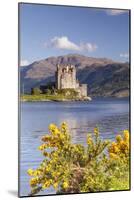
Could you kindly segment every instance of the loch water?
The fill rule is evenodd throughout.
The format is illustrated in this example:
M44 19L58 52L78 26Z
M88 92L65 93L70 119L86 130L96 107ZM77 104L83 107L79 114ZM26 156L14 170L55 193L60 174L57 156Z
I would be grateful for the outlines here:
M95 126L99 127L101 137L104 139L108 139L113 140L117 134L121 131L125 129L129 129L129 99L124 99L108 98L100 99L94 99L88 102L20 102L20 117L19 124L20 122L19 141L19 176L20 196L27 196L30 192L29 181L29 177L27 174L27 169L31 168L35 169L43 159L41 152L37 149L41 142L41 138L44 134L48 133L48 127L50 123L54 123L60 125L63 121L68 123L72 138L74 143L80 143L86 145L86 137L87 133L92 132ZM55 194L54 190L51 188L38 194Z

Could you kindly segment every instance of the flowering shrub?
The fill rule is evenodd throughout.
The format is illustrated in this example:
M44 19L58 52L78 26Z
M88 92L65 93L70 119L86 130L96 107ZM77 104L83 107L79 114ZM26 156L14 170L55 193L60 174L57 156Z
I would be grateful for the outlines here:
M44 159L36 170L30 169L29 168L28 173L31 177L30 181L31 191L31 196L51 186L55 189L56 193L70 193L93 192L99 191L118 190L125 190L129 189L129 132L126 130L124 131L123 136L117 135L115 142L110 142L106 140L101 140L99 134L99 130L96 126L93 135L89 134L87 136L87 145L86 147L80 144L73 144L71 141L71 137L69 133L68 128L66 123L62 123L62 124L59 128L54 124L50 124L49 129L49 134L43 136L42 139L43 142L39 149L42 153L44 155Z

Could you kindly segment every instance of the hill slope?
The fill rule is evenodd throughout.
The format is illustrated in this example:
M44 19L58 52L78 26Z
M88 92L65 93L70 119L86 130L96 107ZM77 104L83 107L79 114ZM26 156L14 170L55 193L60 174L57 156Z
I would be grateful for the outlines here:
M77 77L80 83L84 83L88 84L88 92L90 96L115 96L120 97L129 96L129 64L127 63L123 63L115 62L109 59L103 58L95 58L74 54L70 54L68 55L56 57L50 57L46 59L35 62L29 65L24 67L20 67L20 78L21 84L20 88L21 92L25 92L26 93L30 92L32 87L37 87L40 85L46 84L52 81L55 81L55 76L56 66L58 63L61 64L69 63L75 65L77 69Z

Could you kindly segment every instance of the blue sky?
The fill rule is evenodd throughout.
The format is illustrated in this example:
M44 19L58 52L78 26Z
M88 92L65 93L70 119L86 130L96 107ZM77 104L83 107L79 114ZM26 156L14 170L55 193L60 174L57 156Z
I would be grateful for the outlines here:
M85 55L93 57L105 57L110 58L114 60L121 61L128 61L129 57L129 12L125 10L114 10L87 8L73 7L57 6L26 4L20 4L20 49L21 65L26 65L37 60L43 59L48 57L68 54L72 54L72 53Z

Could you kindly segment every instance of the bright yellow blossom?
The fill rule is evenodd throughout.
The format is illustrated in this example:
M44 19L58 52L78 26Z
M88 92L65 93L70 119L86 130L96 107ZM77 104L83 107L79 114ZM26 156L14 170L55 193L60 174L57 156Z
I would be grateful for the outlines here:
M27 172L32 177L30 181L31 191L33 191L33 194L37 193L41 190L46 189L52 186L57 192L89 192L89 187L91 191L96 191L95 186L99 190L104 190L108 188L112 188L110 181L114 179L119 179L119 185L122 180L120 177L120 173L122 177L127 171L128 166L129 150L129 132L125 129L122 136L117 134L115 142L110 142L106 140L102 140L99 136L99 129L97 128L94 129L94 135L89 134L87 137L87 146L80 144L73 143L71 140L71 135L68 133L67 124L63 123L59 128L54 124L50 124L49 129L49 135L45 134L42 138L43 144L39 148L42 152L45 157L36 170L29 169ZM105 189L105 180L108 181ZM125 168L125 172L121 170ZM100 176L102 180L100 183ZM97 168L95 167L97 163ZM117 178L117 174L119 174Z
M57 182L53 184L54 189L57 189L58 187L58 183Z
M118 143L121 142L122 138L121 135L117 135L116 138L116 140Z
M92 138L90 134L88 134L87 139L87 144L90 145L91 145L93 141L92 142Z
M118 159L119 158L115 153L111 153L109 154L111 159Z
M30 186L33 186L37 184L38 183L38 179L37 178L34 178L30 179Z
M99 129L100 128L96 127L94 129L94 133L97 137L99 134Z
M124 130L123 134L124 132L124 135L123 136L125 137L123 137L124 141L129 141L129 134L128 130Z
M67 125L64 121L61 125L61 129L64 131L68 130L67 129Z
M53 131L57 128L55 124L50 124L49 126L49 130L52 131Z
M46 144L43 144L37 148L42 151L43 150L48 146Z
M63 187L64 189L68 188L69 185L67 181L64 181L63 183Z
M34 176L39 176L41 173L41 171L37 170L36 169L33 173Z
M27 171L28 175L33 176L34 171L32 169L28 169Z
M43 189L45 189L49 187L50 187L51 181L49 180L50 181L46 181L42 186Z

